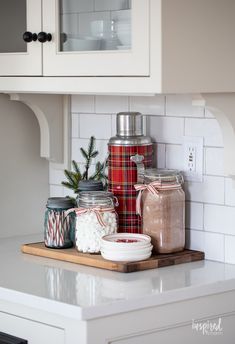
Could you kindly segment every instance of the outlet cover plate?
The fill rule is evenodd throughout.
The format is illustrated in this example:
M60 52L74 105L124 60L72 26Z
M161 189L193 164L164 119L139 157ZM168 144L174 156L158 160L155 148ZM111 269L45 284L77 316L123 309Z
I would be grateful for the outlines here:
M203 180L203 137L198 137L184 136L183 138L184 164L184 170L183 168L184 176L185 180L189 181L202 182Z

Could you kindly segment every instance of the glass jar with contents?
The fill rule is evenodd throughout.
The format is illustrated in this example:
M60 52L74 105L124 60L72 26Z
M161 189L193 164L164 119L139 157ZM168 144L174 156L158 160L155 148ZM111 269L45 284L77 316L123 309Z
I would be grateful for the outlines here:
M115 206L117 206L117 201L111 192L101 191L94 191L90 192L80 192L77 199L78 204L78 208L75 209L76 215L76 233L75 238L77 250L82 252L97 253L100 251L100 244L101 238L105 235L112 234L117 232L118 224L118 219L117 214L115 210Z
M72 237L75 230L75 213L71 211L68 215L68 210L74 207L74 202L70 198L64 197L55 197L48 199L46 208L44 224L44 238L45 246L51 248L68 248L73 246L73 242Z
M185 245L185 195L182 188L183 178L179 172L174 170L168 170L146 169L144 173L144 183L136 185L135 187L139 192L137 199L137 211L141 214L142 218L143 233L151 236L154 248L157 253L170 253L182 251ZM141 210L141 200L142 202L142 213Z

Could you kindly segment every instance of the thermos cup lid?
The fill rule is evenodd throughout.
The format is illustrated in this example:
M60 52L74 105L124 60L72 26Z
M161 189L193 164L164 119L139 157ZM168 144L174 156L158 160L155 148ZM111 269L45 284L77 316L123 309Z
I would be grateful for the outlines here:
M117 135L120 136L142 136L143 134L143 117L141 113L137 112L122 112L117 114L116 122L117 130Z

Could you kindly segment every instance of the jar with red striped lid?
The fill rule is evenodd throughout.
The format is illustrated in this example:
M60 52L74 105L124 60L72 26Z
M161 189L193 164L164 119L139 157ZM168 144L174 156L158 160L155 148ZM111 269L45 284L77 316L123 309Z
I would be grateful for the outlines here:
M182 188L183 178L179 171L173 170L168 170L146 169L144 173L144 180L143 184L134 185L138 192L137 201L137 211L142 217L143 229L143 233L151 236L154 249L157 253L170 253L182 251L185 245L185 194Z
M101 243L101 239L104 235L113 234L117 232L118 226L118 217L115 208L117 205L117 200L111 192L101 191L92 191L90 192L80 192L77 199L78 207L74 210L76 214L76 232L75 237L76 247L80 252L89 253L97 253L100 251Z

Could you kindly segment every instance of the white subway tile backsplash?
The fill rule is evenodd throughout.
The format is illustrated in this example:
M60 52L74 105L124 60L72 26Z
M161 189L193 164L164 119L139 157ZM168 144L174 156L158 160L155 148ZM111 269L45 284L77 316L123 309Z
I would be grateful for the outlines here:
M134 97L130 97L130 111L134 111L139 112L143 114L150 115L155 115L164 116L165 114L165 96L161 95L155 95L157 96L147 97L137 97L139 96Z
M76 113L72 114L72 131L71 129L72 138L78 138L79 136L79 114L74 114Z
M55 185L50 185L50 197L64 197L63 188L63 186Z
M211 111L206 108L205 109L205 117L208 118L215 118Z
M225 178L225 204L231 206L235 206L235 181L233 179L229 178Z
M72 160L74 160L80 163L84 163L84 158L81 153L80 150L81 146L82 147L86 149L89 143L89 139L82 139L78 138L80 139L72 139L71 156Z
M166 159L165 150L166 148L164 144L157 144L157 150L155 147L155 152L157 155L157 157L155 157L154 162L155 162L154 165L155 166L160 169L166 167Z
M218 120L212 119L192 119L186 118L185 121L185 135L188 136L195 136L204 137L204 142L205 146L214 146L223 147L223 140L221 130L217 121Z
M96 149L97 149L99 153L97 157L95 158L95 162L100 161L102 163L107 159L108 155L108 140L96 140Z
M112 115L112 136L116 136L116 115Z
M71 109L72 113L94 113L95 111L95 96L85 95L84 96L78 95L72 95L71 104Z
M61 13L73 13L86 12L93 11L94 9L94 0L62 0L61 9Z
M80 150L81 146L82 147L85 149L87 149L89 141L89 139L72 139L72 160L74 160L82 164L85 162L84 158ZM93 162L95 163L99 160L102 164L107 157L108 152L108 148L107 143L108 145L108 140L96 140L95 144L95 148L97 149L99 153L97 157L95 158Z
M183 155L183 149L182 145L166 145L166 168L170 169L174 169L183 170L184 166Z
M95 2L95 11L99 11L116 10L121 10L128 9L129 4L128 0L94 0Z
M80 152L80 147L86 148L91 134L97 138L96 147L100 153L95 162L99 160L103 162L107 155L107 144L110 137L116 135L116 113L123 111L138 111L143 113L147 118L146 134L151 136L155 143L154 166L165 168L182 169L183 165L182 145L183 135L204 137L204 169L203 182L185 182L184 186L186 195L186 246L192 249L205 251L206 258L235 264L235 188L233 180L224 176L223 140L218 124L211 113L207 109L192 107L192 95L159 95L152 97L101 96L79 95L72 95L72 158L79 162L82 172L84 168L84 159ZM53 169L51 165L50 178L50 195L60 197L68 195L74 196L73 192L61 186L61 181L65 179L62 170ZM112 16L129 17L130 10L112 12ZM94 163L91 168L91 174L95 169Z
M204 241L205 239L205 258L211 260L219 261L223 262L224 260L224 235L220 234L210 233L205 232Z
M148 135L150 135L155 142L164 143L181 144L182 142L183 135L184 129L184 119L180 118L176 118L170 117L172 118L154 116L150 116L147 126L147 131Z
M75 194L73 190L65 187L63 187L63 197L72 197L76 198L77 195Z
M108 139L111 137L112 133L112 120L111 115L91 114L83 114L85 115L80 115L79 132L80 137L83 138L89 138L93 136L97 139Z
M124 96L96 96L95 103L96 104L95 111L97 113L101 113L116 114L120 112L127 112L129 109L129 104L128 97Z
M190 95L167 95L166 98L166 114L167 116L186 117L204 117L204 109L203 107L195 106L192 105L192 96Z
M206 231L210 231L220 233L235 235L235 207L218 206L209 204L205 204L204 207L204 227Z
M62 169L56 169L52 167L50 167L49 176L49 183L52 184L61 185L62 180L66 179L65 178L64 174L64 170Z
M226 262L231 264L235 264L235 236L229 236L225 235L225 260Z
M186 202L186 228L191 229L199 230L203 230L203 205L202 203Z
M224 204L224 177L204 176L203 181L204 182L185 182L185 187L186 199L190 201L209 203L216 204Z
M213 175L224 176L224 149L222 148L205 148L205 173L209 175Z
M205 237L205 232L201 231L191 230L186 230L186 248L194 250L197 250L204 251L205 247L205 240L204 235Z

